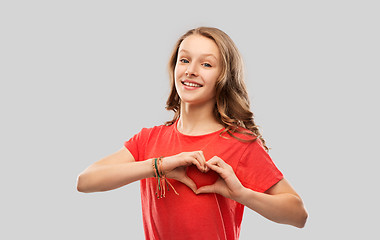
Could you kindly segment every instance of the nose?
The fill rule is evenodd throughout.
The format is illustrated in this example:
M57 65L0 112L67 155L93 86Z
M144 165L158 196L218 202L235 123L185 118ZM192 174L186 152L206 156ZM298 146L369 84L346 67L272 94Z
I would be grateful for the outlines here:
M197 69L194 63L190 63L188 66L188 67L185 73L187 77L188 76L196 76L194 77L198 76Z

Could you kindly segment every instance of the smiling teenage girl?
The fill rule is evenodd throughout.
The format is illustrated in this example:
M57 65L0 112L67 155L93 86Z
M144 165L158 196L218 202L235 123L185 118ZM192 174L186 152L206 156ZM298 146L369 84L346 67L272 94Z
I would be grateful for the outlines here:
M253 120L253 115L249 108L249 100L243 79L242 62L239 52L230 37L219 29L202 27L188 31L178 40L169 63L169 71L171 83L171 90L166 109L175 111L174 117L164 125L143 129L129 140L125 142L124 147L115 153L93 164L78 176L77 189L82 192L108 191L139 180L141 184L141 197L144 227L146 239L238 239L244 208L246 206L272 221L303 227L306 221L307 213L299 196L274 164L267 152L266 144Z

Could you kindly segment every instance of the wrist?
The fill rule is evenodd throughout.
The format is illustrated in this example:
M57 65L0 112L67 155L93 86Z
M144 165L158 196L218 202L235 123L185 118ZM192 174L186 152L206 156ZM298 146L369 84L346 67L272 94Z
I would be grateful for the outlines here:
M245 199L246 197L249 193L250 189L247 188L242 185L240 189L232 196L232 200L233 200L240 203L244 205L243 202L245 202Z
M161 156L157 158L153 158L151 163L153 168L154 176L157 180L157 184L156 193L157 198L160 198L165 197L166 187L167 187L169 191L169 185L177 195L179 195L176 191L171 183L167 180L166 176L166 172L164 169L163 162L164 157Z
M155 177L156 179L157 175L156 160L156 158L151 158L153 159L149 159L150 167L152 169L151 173L151 177Z
M151 170L152 168L151 175L153 177L161 177L165 175L166 175L168 167L167 164L167 158L169 157L156 157L158 158L153 158L149 159L150 165Z
M161 168L163 173L165 174L169 172L170 168L170 161L171 157L170 156L168 157L162 157L161 162Z

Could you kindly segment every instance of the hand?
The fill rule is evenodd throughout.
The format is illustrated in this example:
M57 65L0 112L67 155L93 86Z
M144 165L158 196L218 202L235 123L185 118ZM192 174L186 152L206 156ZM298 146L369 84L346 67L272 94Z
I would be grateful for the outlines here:
M171 156L163 158L162 163L162 169L166 177L169 178L174 179L183 183L193 190L194 194L197 190L197 187L193 180L188 177L186 173L186 168L192 164L196 165L198 169L202 172L206 172L210 169L206 166L206 161L202 151L196 151L192 152L183 152L176 155Z
M220 177L214 184L206 186L200 187L196 192L196 194L205 193L217 193L225 197L235 200L240 196L244 189L244 187L239 180L233 170L231 166L225 162L220 158L215 156L206 162L206 166L218 173Z

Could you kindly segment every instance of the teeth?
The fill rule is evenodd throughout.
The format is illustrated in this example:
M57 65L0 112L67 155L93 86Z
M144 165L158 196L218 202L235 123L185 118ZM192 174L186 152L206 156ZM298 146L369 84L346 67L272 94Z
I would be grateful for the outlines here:
M201 85L193 83L187 82L183 82L184 85L192 87L201 87Z

